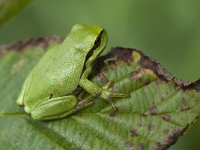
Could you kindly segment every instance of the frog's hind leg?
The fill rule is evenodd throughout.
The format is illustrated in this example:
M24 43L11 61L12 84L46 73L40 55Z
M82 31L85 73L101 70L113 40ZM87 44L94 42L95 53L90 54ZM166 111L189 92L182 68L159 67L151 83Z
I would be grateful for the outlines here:
M55 98L49 99L49 100L42 103L34 109L31 113L31 114L34 119L43 120L51 120L63 118L72 114L76 112L93 104L92 98L93 99L97 96L95 95L91 95L82 100L83 101L78 102L76 97L74 95L70 95L68 96L61 97Z
M52 98L44 101L40 103L36 106L32 108L31 115L33 119L40 120L48 120L55 119L60 116L60 115L65 113L74 108L77 104L77 98L73 95L67 95L69 96L58 97Z
M78 102L76 106L70 110L62 114L55 116L51 116L43 118L42 120L51 120L63 118L72 114L80 110L92 105L94 102L92 100L96 97L95 93L94 95L91 95L82 100L83 101Z

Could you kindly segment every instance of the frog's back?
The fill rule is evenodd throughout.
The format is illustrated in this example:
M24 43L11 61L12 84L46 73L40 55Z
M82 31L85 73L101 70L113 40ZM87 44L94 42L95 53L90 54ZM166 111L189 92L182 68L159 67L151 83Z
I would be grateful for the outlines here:
M88 31L79 31L75 32L72 28L72 32L69 35L65 40L62 45L49 49L46 53L32 70L32 74L25 93L25 103L33 103L34 99L37 99L37 103L46 99L50 97L58 97L71 94L75 90L79 83L86 57L88 53L93 47L98 34L99 34L101 27L99 30L90 32Z
M39 93L41 90L41 94L46 96L51 95L54 97L62 96L70 93L74 91L78 84L80 79L80 77L84 63L84 54L79 53L75 53L76 50L72 48L65 53L63 53L63 49L61 47L57 48L56 47L54 48L49 50L48 52L40 61L34 68L32 74L29 85L29 90L27 94L29 93L35 97L40 95ZM33 95L34 92L37 95Z

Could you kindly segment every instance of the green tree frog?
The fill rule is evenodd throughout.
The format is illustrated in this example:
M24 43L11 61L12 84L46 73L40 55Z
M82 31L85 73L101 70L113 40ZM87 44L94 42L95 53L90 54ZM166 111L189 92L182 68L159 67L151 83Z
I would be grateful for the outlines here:
M102 28L98 26L90 26L79 24L75 24L72 29L61 45L50 48L42 57L39 61L33 68L27 77L24 83L18 98L16 104L25 106L25 112L31 114L33 119L42 120L50 120L62 118L72 114L73 113L90 105L93 104L93 99L98 96L111 104L114 109L115 107L112 102L111 97L122 97L127 96L126 94L109 92L108 89L110 85L110 82L104 86L100 87L96 84L87 79L92 70L92 64L103 50L106 46L107 42L107 36L106 31ZM78 101L77 98L73 93L78 86L79 86L91 95L82 100Z

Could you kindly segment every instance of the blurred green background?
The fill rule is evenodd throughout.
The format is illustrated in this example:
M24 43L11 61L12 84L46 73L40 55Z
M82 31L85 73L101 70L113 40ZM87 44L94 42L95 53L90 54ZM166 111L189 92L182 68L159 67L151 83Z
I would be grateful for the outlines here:
M54 35L65 36L74 24L79 23L101 25L107 30L109 37L109 43L106 50L108 51L111 47L120 46L140 49L146 54L157 60L170 72L176 76L185 80L194 81L200 78L200 0L170 0L166 1L156 0L147 1L135 0L125 0L121 1L111 0L75 0L71 1L63 0L34 0L27 8L6 24L0 29L0 44L6 44L21 40L25 40L31 38L50 36ZM196 150L200 149L200 120L189 131L186 135L180 139L176 145L169 148L172 150L189 150L187 149Z

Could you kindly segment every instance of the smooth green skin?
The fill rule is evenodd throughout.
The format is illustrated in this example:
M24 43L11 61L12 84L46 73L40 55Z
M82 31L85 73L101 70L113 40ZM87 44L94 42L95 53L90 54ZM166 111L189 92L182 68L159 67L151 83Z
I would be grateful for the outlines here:
M75 112L92 104L94 97L99 96L104 99L111 103L114 109L114 106L110 98L111 97L123 97L125 94L113 94L108 91L110 84L109 83L103 87L100 87L95 84L87 79L92 70L92 63L104 49L107 43L107 35L104 29L100 27L96 26L90 26L78 24L73 26L72 30L61 45L52 48L47 51L37 64L32 70L25 81L21 91L17 100L17 104L25 106L25 112L30 113L33 119L44 120L49 120L62 118L67 116ZM79 102L78 101L76 96L72 94L77 87L79 86L92 95Z

